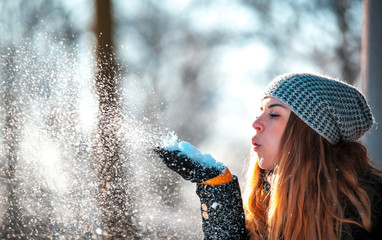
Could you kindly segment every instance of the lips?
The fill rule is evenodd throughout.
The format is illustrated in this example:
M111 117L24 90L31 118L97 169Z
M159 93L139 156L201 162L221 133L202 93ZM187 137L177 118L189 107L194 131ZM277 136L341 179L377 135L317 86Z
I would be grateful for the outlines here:
M254 151L257 151L261 146L258 142L257 143L255 139L252 139L252 144L254 147L253 146Z

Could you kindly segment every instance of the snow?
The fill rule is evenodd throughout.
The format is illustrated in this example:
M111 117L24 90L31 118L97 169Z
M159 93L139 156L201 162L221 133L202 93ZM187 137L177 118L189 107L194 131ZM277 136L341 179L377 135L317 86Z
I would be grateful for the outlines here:
M190 142L182 141L178 142L178 139L176 135L172 134L169 138L165 140L164 144L164 148L168 149L170 151L180 151L179 155L180 154L182 154L187 156L191 159L201 164L206 167L216 167L221 168L223 172L226 168L221 162L217 162L211 155L207 153L203 154L200 150L189 143Z
M210 206L214 209L215 209L220 205L222 205L216 202L215 202Z

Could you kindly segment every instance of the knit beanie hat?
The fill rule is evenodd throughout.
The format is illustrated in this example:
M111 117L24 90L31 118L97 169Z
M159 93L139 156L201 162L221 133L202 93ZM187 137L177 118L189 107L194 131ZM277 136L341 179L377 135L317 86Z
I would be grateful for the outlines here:
M274 97L285 104L303 121L314 130L334 145L342 141L355 141L370 129L374 123L374 118L370 108L365 98L355 87L340 81L324 76L305 73L295 73L291 74L287 74L276 77L268 86L265 91L263 97Z

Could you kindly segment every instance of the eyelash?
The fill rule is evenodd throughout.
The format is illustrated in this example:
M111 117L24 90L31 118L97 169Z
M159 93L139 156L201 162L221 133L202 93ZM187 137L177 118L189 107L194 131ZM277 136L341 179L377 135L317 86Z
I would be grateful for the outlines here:
M280 116L279 114L271 113L267 114L272 118Z

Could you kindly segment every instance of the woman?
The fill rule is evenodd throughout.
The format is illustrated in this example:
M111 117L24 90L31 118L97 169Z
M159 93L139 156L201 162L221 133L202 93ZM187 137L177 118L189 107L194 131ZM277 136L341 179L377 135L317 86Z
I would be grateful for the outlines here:
M358 142L359 138L369 130L375 121L370 109L362 94L352 86L325 76L309 74L290 74L277 77L266 89L261 105L261 114L253 124L255 134L252 140L255 166L250 168L249 193L243 206L237 178L231 174L225 166L215 161L210 155L202 154L195 148L186 142L169 141L156 151L168 166L186 179L197 183L197 193L200 198L205 239L382 239L382 172L373 166L367 155L365 147Z

